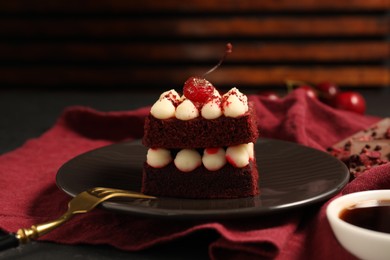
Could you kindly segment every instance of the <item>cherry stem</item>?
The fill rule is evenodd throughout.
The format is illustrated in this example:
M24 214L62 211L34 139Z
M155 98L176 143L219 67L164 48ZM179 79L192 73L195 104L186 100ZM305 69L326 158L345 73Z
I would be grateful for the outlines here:
M229 54L233 51L232 50L233 47L231 43L228 43L227 42L226 47L224 54L217 64L212 68L208 71L202 75L202 78L204 78L204 77L212 72L219 67L226 58L228 54Z
M291 92L295 87L300 86L307 85L312 86L312 84L302 81L295 80L289 79L285 80L285 81L287 88L288 92Z

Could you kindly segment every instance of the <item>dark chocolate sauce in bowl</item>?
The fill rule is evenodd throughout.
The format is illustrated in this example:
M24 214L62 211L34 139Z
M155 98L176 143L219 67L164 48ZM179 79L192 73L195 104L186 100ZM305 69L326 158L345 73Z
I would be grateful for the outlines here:
M342 210L339 216L342 220L356 226L367 229L381 232L390 234L390 200L377 200L373 201L369 201L369 203L360 203Z

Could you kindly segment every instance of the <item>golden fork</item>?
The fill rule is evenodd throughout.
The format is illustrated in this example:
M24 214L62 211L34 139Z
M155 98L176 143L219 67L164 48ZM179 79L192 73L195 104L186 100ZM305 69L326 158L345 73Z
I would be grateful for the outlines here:
M103 202L109 199L116 197L124 197L138 199L154 199L157 197L150 196L140 193L136 192L117 189L98 187L96 187L83 192L82 192L73 198L68 204L68 208L67 212L57 219L52 221L36 225L34 225L29 228L22 228L17 231L15 235L16 238L19 242L19 244L24 244L43 235L44 235L71 219L75 214L86 213L92 210L98 205Z

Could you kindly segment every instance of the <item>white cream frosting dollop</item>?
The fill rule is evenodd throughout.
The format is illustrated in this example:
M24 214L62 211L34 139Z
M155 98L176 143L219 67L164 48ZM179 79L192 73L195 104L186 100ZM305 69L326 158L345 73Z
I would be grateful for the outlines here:
M205 103L201 109L201 114L203 118L208 119L215 119L219 117L223 114L221 106L221 97L219 93L216 89L214 89L214 93L212 97L207 103Z
M162 99L157 100L152 107L150 112L155 118L162 119L166 119L171 118L175 116L175 107L172 102L172 101L166 98L162 98Z
M156 118L161 119L166 119L171 118L175 116L176 106L180 101L180 95L173 89L166 91L161 94L159 99L155 102L151 109L150 113Z
M147 152L147 164L155 168L160 168L164 167L169 164L172 160L172 157L170 151L166 149L160 148L149 148Z
M167 91L166 91L161 94L159 99L167 98L168 99L174 102L175 103L180 100L180 95L175 91L177 90L172 89Z
M248 111L248 101L247 96L242 93L236 88L233 88L227 92L223 97L223 112L226 117L231 117L235 118L244 114Z
M254 144L255 143L251 142L247 144L246 145L247 150L249 157L249 158L253 160L254 158Z
M226 158L228 162L232 165L237 168L242 168L248 165L250 157L248 151L248 145L246 144L239 144L241 145L232 146L228 147L226 151Z
M174 161L175 166L181 171L184 172L188 172L192 171L201 165L202 159L201 160L201 155L196 150L192 149L183 149L178 152Z
M198 117L199 115L199 111L196 107L192 102L191 100L187 99L185 99L176 109L175 114L176 118L180 120L190 120Z
M210 171L215 171L220 169L226 164L225 151L223 148L206 148L203 153L202 162L206 169Z

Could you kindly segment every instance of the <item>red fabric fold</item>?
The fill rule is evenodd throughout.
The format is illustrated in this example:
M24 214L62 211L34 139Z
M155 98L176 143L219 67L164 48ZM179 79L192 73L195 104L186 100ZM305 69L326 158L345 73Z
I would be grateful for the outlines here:
M328 201L323 204L272 216L261 216L243 220L208 221L204 220L178 221L160 220L110 212L98 209L86 214L77 216L65 225L42 237L41 240L70 244L107 244L123 250L136 251L172 242L199 232L214 232L217 238L208 245L211 259L254 259L265 258L288 259L328 259L335 256L345 259L354 259L335 240L324 213ZM143 133L143 121L149 110L148 107L133 111L111 112L100 112L84 107L74 107L67 109L51 129L38 138L29 140L21 147L0 157L0 228L13 232L22 227L26 227L56 218L65 212L67 203L70 198L56 187L55 176L62 164L81 153L119 141L141 138ZM376 122L379 118L354 114L346 111L336 110L306 96L304 91L296 90L283 99L274 101L258 96L249 96L256 106L260 136L292 141L323 150L342 139ZM390 188L390 163L372 169L348 184L344 190L346 193L369 189Z

